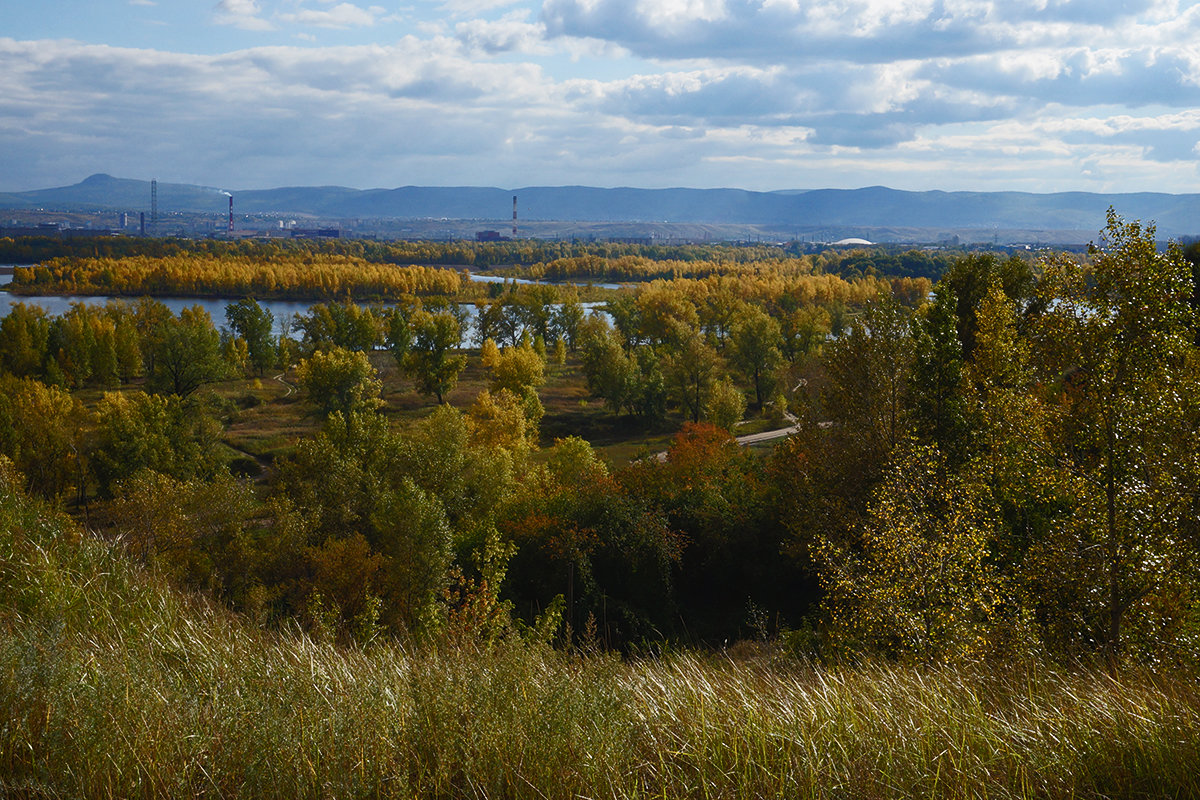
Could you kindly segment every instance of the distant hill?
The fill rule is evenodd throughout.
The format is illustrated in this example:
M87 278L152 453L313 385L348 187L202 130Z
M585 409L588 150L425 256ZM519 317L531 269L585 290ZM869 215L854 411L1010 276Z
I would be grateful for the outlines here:
M659 223L750 224L802 227L826 226L1097 231L1103 227L1105 210L1112 205L1126 218L1155 221L1165 237L1200 234L1200 194L1138 193L1134 194L902 191L879 186L850 190L830 189L756 192L733 189L673 189L599 188L576 186L506 189L482 187L407 187L363 190L329 186L244 190L232 189L237 213L277 213L329 218L504 220L511 218L512 197L517 195L521 220ZM0 208L25 209L147 211L150 205L150 182L97 174L73 186L0 194ZM221 212L229 203L220 188L158 183L159 211Z

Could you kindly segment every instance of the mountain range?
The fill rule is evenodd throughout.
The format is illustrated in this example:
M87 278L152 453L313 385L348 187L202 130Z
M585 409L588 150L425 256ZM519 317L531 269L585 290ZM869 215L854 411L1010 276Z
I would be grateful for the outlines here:
M850 190L824 189L759 192L734 189L652 189L569 186L508 189L484 187L406 187L362 190L343 187L326 186L231 190L238 214L289 214L324 219L441 219L506 221L511 218L513 196L517 196L521 220L616 222L727 223L785 226L797 229L832 226L1096 231L1102 229L1110 205L1126 218L1155 222L1161 235L1174 237L1200 234L1200 194L1133 193L1111 194L1076 192L1063 193L904 191L878 186ZM150 211L151 182L96 174L72 186L0 194L0 209L50 209L62 211ZM225 189L159 182L157 186L159 213L179 212L222 213L228 206Z

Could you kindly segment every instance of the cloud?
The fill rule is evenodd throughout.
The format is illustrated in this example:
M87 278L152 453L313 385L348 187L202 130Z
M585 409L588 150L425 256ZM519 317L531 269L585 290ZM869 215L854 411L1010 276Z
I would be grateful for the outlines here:
M549 36L588 38L614 42L643 57L728 59L756 63L789 63L815 58L868 63L997 52L1017 46L1049 45L1127 36L1127 25L1141 15L1170 29L1178 18L1160 19L1150 13L1159 7L1151 0L834 0L544 0L541 15Z
M0 150L8 155L1 190L65 184L95 172L244 188L305 184L370 186L482 184L516 187L535 184L731 186L771 189L890 184L904 188L1145 189L1192 191L1200 133L1199 52L1175 26L1176 42L1155 22L1148 42L998 49L960 55L886 60L824 56L787 58L602 59L605 49L624 46L605 39L546 39L543 19L517 9L490 20L465 20L383 45L263 47L204 56L63 42L1 39ZM654 13L683 19L734 13L737 1L681 3L660 5ZM283 24L273 10L242 0L223 12ZM589 49L583 74L574 73L566 57L574 48ZM875 9L902 24L911 7L898 2ZM337 10L338 2L291 4L289 12ZM1014 12L975 2L987 24ZM775 14L792 13L787 0L762 0L759 7ZM941 0L944 7L962 16L968 0Z
M262 12L258 0L220 0L214 11L214 20L216 24L230 26L249 31L266 31L271 30L275 27L267 20L260 16Z
M442 10L448 13L453 17L462 17L467 16L476 17L487 12L516 5L522 0L447 0L440 5Z
M350 3L343 2L325 10L311 9L302 9L298 11L278 14L276 18L283 22L288 23L338 29L357 27L368 27L374 25L380 16L387 10L376 5L365 9Z
M492 55L504 53L549 54L553 50L545 41L543 24L526 22L529 15L527 11L516 11L505 15L498 21L474 19L455 25L455 36L470 50Z
M157 6L157 2L153 0L128 0L129 5L134 6L148 7L152 7Z

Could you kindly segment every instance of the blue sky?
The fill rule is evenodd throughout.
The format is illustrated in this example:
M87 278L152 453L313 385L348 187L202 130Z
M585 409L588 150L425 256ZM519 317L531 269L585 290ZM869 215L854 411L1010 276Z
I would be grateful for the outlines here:
M362 188L410 185L728 187L766 190L885 185L903 189L1200 192L1200 3L1171 0L462 0L369 3L334 0L0 0L0 192L72 184L93 173L241 189L296 185L339 185Z

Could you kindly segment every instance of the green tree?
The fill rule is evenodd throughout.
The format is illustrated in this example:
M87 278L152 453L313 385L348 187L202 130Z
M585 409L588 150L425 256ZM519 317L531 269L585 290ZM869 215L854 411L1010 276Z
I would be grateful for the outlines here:
M348 301L320 304L310 307L308 315L297 315L296 325L302 332L301 347L306 352L335 347L358 351L369 351L380 340L380 321L371 309Z
M996 286L1015 304L1023 305L1031 299L1037 281L1031 264L1015 255L1003 260L998 259L993 253L967 255L956 259L938 284L954 294L958 336L965 358L969 359L974 351L978 326L977 312L986 295Z
M52 319L50 328L48 350L57 367L57 374L72 388L81 388L85 386L93 374L93 360L97 347L95 329L91 323L91 313L83 303L73 303L71 308L66 314Z
M250 364L259 376L276 364L277 354L277 346L273 336L274 317L271 311L263 307L254 298L247 298L226 306L225 316L234 334L246 342Z
M742 420L746 410L746 399L744 393L727 378L714 383L704 410L705 419L718 427L733 433L737 424Z
M663 372L671 395L682 407L694 423L699 421L713 383L720 369L720 357L712 347L706 343L697 329L678 323L672 333L672 346L663 359Z
M51 500L60 500L73 489L82 489L83 410L79 402L63 389L46 385L32 378L19 378L4 374L0 379L0 454L8 456L19 471L26 477L28 491Z
M310 358L302 360L296 369L296 379L311 401L325 417L337 412L347 415L356 412L373 411L383 404L379 397L382 387L378 374L365 353L336 347L327 351L317 350Z
M19 377L34 377L42 375L49 345L51 321L40 307L19 302L13 304L7 315L0 320L0 366L6 371Z
M552 339L565 341L568 348L573 352L578 347L580 327L585 317L585 310L579 299L577 290L572 287L562 291L561 302L554 310L551 320L550 331Z
M976 653L989 634L993 610L1000 600L1000 581L987 557L995 525L995 512L988 489L970 473L952 473L934 445L905 444L872 497L858 547L851 548L823 538L817 547L834 628L850 642L858 641L884 651L914 655L926 661Z
M582 363L589 390L593 396L602 398L612 412L619 414L631 404L637 364L635 359L626 354L617 335L606 326L602 329L591 332L584 338L582 346Z
M140 391L129 393L105 393L96 408L97 426L96 440L90 463L102 494L110 494L115 484L143 469L153 470L184 481L194 478L208 478L222 471L226 464L219 445L220 426L199 403L184 401L176 396L148 395Z
M222 356L221 338L206 310L199 305L182 309L178 317L169 317L161 322L161 328L155 332L151 345L151 365L147 377L147 387L154 392L186 397L204 384L223 379L228 374L228 366Z
M411 320L415 308L409 305L399 304L387 309L383 316L382 321L384 332L384 340L388 350L398 365L402 367L411 346L413 335Z
M755 407L761 409L765 398L771 393L775 383L775 372L782 361L780 349L781 333L779 324L758 307L745 305L734 317L731 329L729 346L727 352L730 362L742 375L754 391Z
M914 354L910 313L890 298L880 298L867 308L862 318L853 323L848 334L831 343L825 350L824 364L828 382L822 394L822 404L826 421L830 422L844 461L853 473L872 482L897 445L910 431L909 386Z
M781 317L782 352L790 362L794 363L804 356L818 352L829 334L831 322L829 312L821 306L809 305L786 311Z
M914 321L915 348L912 375L912 387L914 422L918 434L937 445L941 453L953 464L961 463L969 455L971 426L964 388L964 366L963 349L957 333L956 298L949 289L939 286L934 299Z
M1197 500L1200 495L1200 379L1192 340L1191 270L1176 244L1159 253L1153 227L1124 221L1111 210L1100 245L1093 249L1090 271L1066 257L1044 263L1045 276L1039 287L1046 309L1034 331L1042 383L1058 416L1052 435L1063 494L1073 499L1072 513L1060 517L1043 552L1047 572L1074 580L1085 627L1080 635L1098 642L1112 667L1122 658L1128 619L1145 618L1147 601L1179 579L1194 580L1200 546Z
M250 487L226 473L204 480L196 478L184 481L152 470L143 470L117 483L109 512L131 550L180 585L208 592L240 608L251 598L251 590L261 580L262 558L249 534L254 498Z
M299 442L293 455L281 463L277 493L293 502L299 515L309 521L305 535L309 547L326 551L313 561L328 565L331 558L350 551L330 543L362 536L373 554L383 556L370 585L362 588L382 599L381 621L395 632L417 634L437 631L440 599L447 582L455 532L473 527L471 513L463 502L473 498L493 506L506 482L493 473L484 476L477 472L467 440L467 424L460 413L442 406L407 437L397 435L382 416L371 414L331 415L319 435ZM347 599L356 593L344 585L333 598L343 615L353 611ZM335 585L328 580L318 580L301 589L303 594ZM372 556L360 552L354 563L369 568ZM291 600L297 610L311 600L302 595Z
M405 356L404 369L413 379L418 390L424 394L435 396L440 405L445 395L455 387L459 375L466 365L466 356L456 352L461 335L459 322L453 315L445 311L433 313L421 311L413 315L413 340L409 353Z
M135 315L131 307L123 302L110 302L104 309L114 325L114 346L118 375L122 381L128 382L144 373L144 364L142 352L142 343L138 333Z

